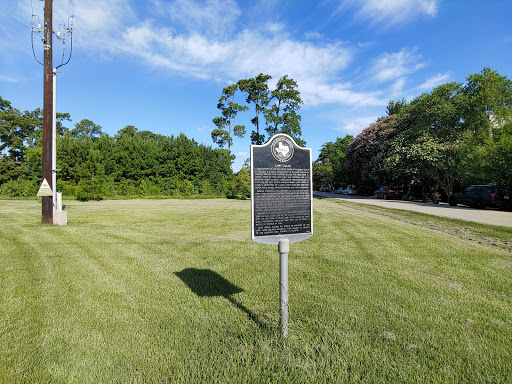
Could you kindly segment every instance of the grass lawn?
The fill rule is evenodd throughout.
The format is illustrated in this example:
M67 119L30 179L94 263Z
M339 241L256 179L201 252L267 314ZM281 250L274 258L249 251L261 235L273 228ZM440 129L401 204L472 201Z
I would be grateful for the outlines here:
M90 202L68 202L68 225L64 227L41 225L41 205L35 201L0 200L0 382L55 383L168 382L199 383L325 383L362 382L512 383L512 229L473 224L423 215L320 199L314 199L314 237L290 246L289 267L289 338L284 342L279 335L279 265L277 247L255 243L250 240L250 201L225 200L138 200Z

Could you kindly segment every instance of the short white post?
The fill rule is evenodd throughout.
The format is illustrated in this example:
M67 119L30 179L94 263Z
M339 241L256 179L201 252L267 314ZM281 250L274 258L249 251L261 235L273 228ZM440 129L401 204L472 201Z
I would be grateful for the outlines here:
M61 226L66 225L67 225L67 211L63 211L62 208L62 191L61 193L60 191L56 193L56 209L53 213L53 224Z
M279 242L278 248L280 255L280 328L281 336L285 339L288 335L288 263L289 243L289 239L280 239Z
M59 191L56 193L57 201L57 211L60 212L62 211L62 193L63 192Z

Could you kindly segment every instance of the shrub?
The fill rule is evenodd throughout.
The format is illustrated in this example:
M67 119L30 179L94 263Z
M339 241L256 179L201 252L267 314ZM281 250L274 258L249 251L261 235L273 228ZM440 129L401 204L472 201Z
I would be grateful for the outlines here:
M94 182L88 179L82 179L79 183L76 192L76 196L79 201L98 200L96 201L103 200L102 189L102 184L98 182Z
M38 187L36 183L32 181L19 178L17 179L8 181L1 186L0 190L0 194L7 195L11 197L25 197L36 196L38 189Z
M214 194L214 190L209 181L204 179L200 186L199 191L200 194L210 196Z
M251 181L249 172L246 168L242 168L237 174L235 179L234 190L235 195L242 199L249 198L251 194Z
M149 195L152 196L159 196L160 194L160 187L159 187L156 185L151 185L148 190Z
M190 180L183 180L181 183L180 191L183 195L187 196L191 196L197 193L193 184Z

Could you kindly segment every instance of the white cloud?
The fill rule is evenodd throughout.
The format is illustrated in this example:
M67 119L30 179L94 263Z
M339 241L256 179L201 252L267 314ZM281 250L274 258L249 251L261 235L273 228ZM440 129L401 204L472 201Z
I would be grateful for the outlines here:
M312 32L308 32L304 35L306 39L311 40L323 39L324 37L321 33L314 31Z
M240 16L241 12L238 6L234 0L208 0L202 3L192 0L175 0L167 6L167 13L172 23L179 27L183 28L190 33L204 33L208 35L220 36L232 32L235 20Z
M424 67L425 67L426 63L422 62L422 56L416 53L417 49L416 48L411 50L407 49L402 49L401 51L394 53L385 53L376 59L373 67L374 79L380 82L384 82L394 80L405 76L406 75L411 74Z
M377 120L377 116L367 116L365 117L361 117L352 119L351 121L342 128L338 130L347 134L353 135L354 136L360 133L363 129L367 127L373 123Z
M335 13L339 13L350 9L354 9L356 19L360 22L370 21L373 25L382 25L389 26L395 24L400 24L412 21L422 16L436 17L437 13L439 0L342 0Z
M93 54L112 55L126 55L151 68L178 72L183 75L227 84L230 80L254 76L261 72L273 75L273 82L286 73L297 81L305 106L328 103L355 106L377 106L386 105L381 92L355 91L353 85L342 82L339 76L349 66L358 47L351 47L341 42L324 42L298 39L289 35L284 25L277 23L263 23L260 29L247 29L235 30L236 22L241 12L234 0L207 0L202 4L192 0L175 0L170 3L153 1L154 12L151 19L138 16L127 2L120 0L99 0L94 2L76 3L76 15L75 26L79 32L75 35L74 44L86 46ZM375 63L375 76L380 81L393 80L411 72L418 66L419 56L413 51L404 50L398 53L384 55ZM71 0L61 0L64 14L71 5Z
M236 153L236 155L238 158L244 159L247 159L249 156L249 152L240 152Z
M424 90L430 90L439 85L448 82L451 78L452 76L450 72L446 73L439 73L429 78L422 84L418 87L419 89Z
M196 127L196 131L199 132L210 132L212 130L211 127L205 125L201 125L201 126Z
M274 74L287 74L296 80L300 77L306 77L317 76L322 73L329 76L347 67L352 58L352 52L338 43L320 45L288 38L282 34L266 37L259 33L244 30L233 40L228 43L232 50L230 57L226 57L225 63L227 71L245 75L253 76L258 73L270 71Z
M278 23L267 23L263 25L263 29L269 32L274 34L283 32L285 28L286 27L282 24Z
M78 2L76 5L76 27L83 29L86 31L96 31L101 32L104 36L108 36L110 30L125 23L129 23L134 17L132 10L126 6L126 2L121 0L97 0L99 1L87 2L86 6Z
M100 0L80 2L73 0L56 0L54 3L54 15L53 20L54 28L63 23L67 24L69 16L74 15L73 26L73 45L80 46L91 50L96 54L99 52L113 54L125 51L121 40L122 31L126 30L126 26L134 25L138 20L134 11L125 0ZM41 10L40 17L44 14ZM33 1L34 7L37 1Z
M16 78L8 76L0 75L0 81L5 82L13 83L17 83L20 81Z
M303 79L303 83L299 83L299 88L306 107L309 105L330 104L334 104L356 106L381 106L387 103L381 98L380 92L359 92L351 90L349 86L340 83L334 84L330 83L327 79L322 78L318 79L311 78L309 79Z
M179 71L187 75L205 79L226 79L250 77L262 72L271 74L275 80L285 74L296 80L305 102L316 104L326 102L330 103L379 105L383 102L374 94L368 94L351 91L347 85L332 81L352 60L352 50L338 43L315 44L286 37L282 32L269 36L253 31L243 30L230 40L222 40L198 34L176 35L169 29L162 28L151 22L147 21L141 24L128 28L122 37L123 42L115 42L116 49L121 49L126 53L140 57L150 66Z
M391 85L390 90L390 95L392 98L399 97L404 94L404 89L407 82L405 77L400 77Z
M305 103L377 104L381 103L377 95L354 92L348 85L335 80L341 71L347 68L353 57L353 49L339 42L322 43L293 38L286 32L285 25L278 23L263 23L260 29L246 29L236 30L236 22L241 12L235 0L207 0L201 3L191 0L175 0L171 2L152 1L151 19L136 14L130 4L122 0L100 0L85 3L68 0L56 0L56 6L61 14L71 14L75 5L75 23L74 44L87 48L96 55L127 55L152 68L179 72L183 75L225 83L232 79L251 77L262 72L273 76L273 82L286 73L297 82ZM273 0L260 6L272 7L277 4Z

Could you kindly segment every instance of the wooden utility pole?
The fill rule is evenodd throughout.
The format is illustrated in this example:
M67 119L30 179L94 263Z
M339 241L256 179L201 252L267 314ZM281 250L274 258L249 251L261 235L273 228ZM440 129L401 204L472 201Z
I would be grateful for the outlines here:
M52 135L53 113L53 72L52 49L52 26L53 0L45 0L44 17L44 89L43 112L43 137L42 160L42 180L46 179L50 184L52 180ZM42 222L45 224L53 224L53 200L52 196L42 196Z

